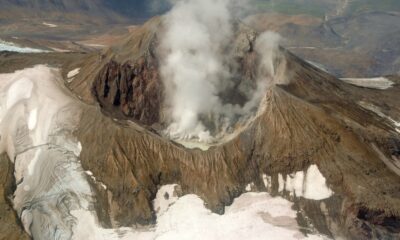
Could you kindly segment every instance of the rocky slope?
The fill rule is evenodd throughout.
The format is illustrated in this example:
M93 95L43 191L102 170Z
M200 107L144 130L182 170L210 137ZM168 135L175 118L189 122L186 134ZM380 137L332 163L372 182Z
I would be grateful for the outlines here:
M92 182L97 194L97 212L104 226L128 226L135 223L147 224L155 221L155 214L152 204L159 186L174 183L180 184L184 194L193 193L205 200L207 207L218 213L224 213L224 206L230 205L235 198L244 192L249 183L254 191L267 191L285 196L296 202L301 214L297 220L306 226L312 225L328 236L344 236L348 238L367 239L381 238L396 239L400 233L400 190L399 157L400 146L399 127L400 111L399 80L392 79L396 85L384 91L357 87L343 82L298 58L282 48L275 64L276 78L285 78L285 84L276 84L266 91L256 118L233 139L204 151L197 149L188 149L159 135L156 130L162 119L163 91L155 52L162 23L159 19L153 19L128 37L124 43L98 55L94 54L65 68L65 77L70 70L80 67L80 72L67 85L86 105L76 134L83 147L80 158L85 169L92 171L98 182ZM306 173L315 164L335 195L326 198L315 200L294 194L289 183L297 172ZM243 54L239 61L243 67L241 72L242 78L253 71L254 64L250 64L255 38L248 39L236 45ZM254 32L245 28L241 30L246 36L251 36ZM99 183L107 185L106 190ZM102 113L97 105L101 105Z
M10 161L4 153L0 158L0 193L1 197L0 202L0 211L1 215L0 220L0 239L11 239L9 240L18 239L31 239L24 231L20 222L11 206L11 200L13 192L15 189L15 182L13 174L13 167Z
M99 77L93 87L94 94L102 107L112 112L117 116L132 118L146 125L151 125L160 121L160 114L161 108L160 104L162 100L162 88L156 68L153 64L144 58L133 65L128 64L120 65L116 62L112 61L103 68L99 74Z

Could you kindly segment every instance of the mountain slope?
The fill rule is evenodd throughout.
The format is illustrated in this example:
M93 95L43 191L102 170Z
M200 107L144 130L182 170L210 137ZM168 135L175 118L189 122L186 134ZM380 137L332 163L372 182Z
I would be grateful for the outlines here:
M126 226L136 222L147 223L154 221L152 202L159 186L178 182L184 194L195 193L205 200L209 208L218 213L224 213L224 206L231 204L233 199L245 192L248 184L252 185L253 190L270 192L285 196L297 203L308 221L327 235L363 239L372 239L382 235L390 239L399 237L400 201L398 194L400 188L399 161L400 137L397 121L400 117L400 102L398 79L395 86L385 91L361 88L347 84L296 57L282 48L275 64L277 78L286 78L287 83L271 86L265 94L256 118L230 140L216 145L205 151L189 149L158 134L157 118L143 119L144 114L132 115L124 111L121 101L125 83L137 93L126 97L127 104L135 106L135 111L158 112L163 108L163 98L154 98L151 86L163 96L163 85L159 76L159 64L156 56L158 37L163 25L160 19L153 19L128 37L124 42L99 55L91 55L80 63L73 63L64 74L80 65L81 71L67 86L78 96L87 103L78 129L76 133L83 146L81 158L84 169L92 171L97 180L108 186L107 190L94 183L100 197L97 204L98 214L105 226L113 226L115 222ZM334 195L318 201L294 195L289 184L296 172L305 172L313 165L317 166ZM242 62L250 61L252 47L248 49ZM323 217L319 204L324 204L329 210ZM255 64L248 64L243 72L251 72ZM246 28L238 28L239 30L251 35L252 31ZM141 79L142 85L135 85L135 79ZM101 106L105 116L98 111L97 104ZM271 178L271 185L265 184L267 178ZM111 94L103 96L105 88Z

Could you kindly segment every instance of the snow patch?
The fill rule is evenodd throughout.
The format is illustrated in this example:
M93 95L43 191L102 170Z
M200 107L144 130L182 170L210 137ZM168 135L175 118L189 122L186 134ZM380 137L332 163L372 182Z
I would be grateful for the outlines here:
M50 23L44 22L42 22L43 25L51 28L55 28L59 26L58 25Z
M252 191L252 188L253 190L255 186L254 182L249 183L246 187L245 190L248 192Z
M107 190L107 187L104 183L100 182L101 187L105 190Z
M175 184L171 185L167 185L160 188L157 193L155 200L153 201L153 205L155 210L158 215L161 215L168 210L168 208L172 205L178 200L178 196L175 190L175 188L178 186Z
M319 170L317 166L315 165L311 165L307 171L305 178L305 187L303 190L304 197L308 199L321 200L331 197L334 193L328 188L326 184L326 180Z
M394 84L395 83L386 78L382 77L377 77L379 78L343 78L339 79L347 83L361 87L370 88L374 89L385 90L391 88Z
M77 68L73 70L69 72L68 72L67 76L68 80L66 81L71 82L72 82L75 76L79 74L80 70L80 68Z
M264 185L268 192L271 188L272 184L272 180L271 176L267 176L266 174L262 174L264 175L262 176Z
M373 112L382 118L384 118L388 120L392 123L394 127L396 132L400 133L400 122L399 122L395 120L391 117L383 113L380 109L380 108L372 104L362 101L361 100L358 104L365 109L366 109Z
M280 175L279 173L278 177L278 181L279 185L278 192L283 192L285 188L285 182L281 173Z
M213 145L208 144L204 142L198 141L194 141L179 139L178 139L173 142L175 142L182 145L183 146L188 149L198 149L203 151L207 151Z
M285 186L285 190L288 191L297 196L303 196L303 190L304 176L304 172L302 171L298 172L297 172L294 174L288 175L286 181Z
M80 141L78 141L77 145L76 143L76 148L74 152L74 153L76 156L80 156L80 154L82 150L82 146Z
M89 171L85 171L85 174L90 177L93 181L94 183L98 184L105 190L107 190L107 186L102 182L97 180L93 173L94 172Z
M3 51L15 52L26 53L34 53L49 52L41 49L38 49L26 47L22 47L10 42L7 42L0 39L0 52Z
M279 192L287 191L292 195L298 197L303 197L307 199L316 200L322 200L331 197L333 193L326 184L326 180L319 170L316 165L312 165L305 171L300 171L286 176L286 181L280 173L278 177L279 187Z
M250 192L252 187L251 184L248 184L245 189L247 192Z

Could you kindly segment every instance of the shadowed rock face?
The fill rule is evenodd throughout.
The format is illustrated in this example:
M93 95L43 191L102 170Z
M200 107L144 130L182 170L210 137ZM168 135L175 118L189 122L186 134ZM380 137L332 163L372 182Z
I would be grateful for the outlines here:
M83 147L80 158L85 169L92 171L97 180L107 185L107 191L95 182L98 215L105 226L130 225L134 223L152 223L155 217L152 202L159 186L174 183L180 184L184 194L191 193L198 194L212 211L223 214L225 205L230 205L233 199L245 191L246 185L253 183L253 190L258 191L268 190L274 194L281 194L295 201L305 217L298 219L305 225L312 223L320 231L329 235L368 239L378 237L394 239L399 237L400 198L400 177L398 173L398 151L400 142L398 126L391 120L400 120L400 99L398 81L393 87L383 91L356 87L345 83L305 62L283 49L275 66L278 75L285 76L288 80L287 85L274 85L267 90L261 103L259 114L251 124L230 141L204 151L187 149L168 140L140 125L123 119L129 118L145 125L157 122L157 114L162 106L162 90L156 89L161 86L157 66L145 64L146 55L158 25L153 23L139 30L124 46L125 52L119 47L110 50L101 58L94 56L88 57L87 64L69 87L86 102L94 103L85 86L91 86L101 106L112 118L105 116L93 105L85 105L79 126L75 133ZM334 197L319 201L294 196L281 189L281 178L286 179L295 172L304 171L315 164L325 178L329 187L335 193ZM380 109L382 114L365 107L364 101ZM265 186L263 175L271 176L271 186ZM243 72L252 72L247 67ZM140 44L132 39L142 40ZM152 102L154 95L159 98ZM146 113L154 113L150 118Z
M107 111L111 112L115 116L134 119L143 124L147 125L151 125L160 121L160 114L163 88L159 79L158 72L153 64L142 58L136 63L132 65L128 63L121 65L113 61L107 63L101 71L93 86L93 92L101 106Z

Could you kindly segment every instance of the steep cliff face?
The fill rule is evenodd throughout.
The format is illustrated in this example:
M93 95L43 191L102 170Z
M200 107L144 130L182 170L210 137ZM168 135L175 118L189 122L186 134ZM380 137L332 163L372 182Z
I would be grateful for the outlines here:
M135 223L147 224L155 221L155 214L152 202L160 185L176 183L180 185L184 194L193 193L205 200L207 207L218 213L224 213L224 207L231 204L234 198L245 192L249 184L252 191L265 191L285 196L295 202L303 216L304 224L311 224L329 236L344 236L362 239L384 238L395 239L400 235L400 196L399 151L400 147L399 124L400 99L398 82L391 88L385 91L361 88L349 85L314 67L283 49L275 66L278 75L286 78L285 84L274 84L265 92L256 117L232 139L203 151L199 149L188 149L161 136L149 126L159 122L163 103L163 88L155 61L149 61L160 22L154 20L140 29L121 46L112 48L100 57L91 56L82 67L82 71L69 86L71 90L89 104L85 106L79 127L75 133L83 147L80 158L85 169L92 171L97 180L93 184L97 194L97 209L101 222L106 226L128 226ZM297 176L310 175L315 168L321 173L329 188L323 197L311 198L304 191L294 191L292 182ZM243 81L251 81L256 61L251 51L254 39L248 41L242 58L238 60ZM103 115L96 106L96 100L107 114ZM304 189L310 184L304 181ZM89 93L92 88L95 98ZM107 185L106 190L99 183Z
M156 67L145 59L141 58L138 62L132 65L128 63L120 65L116 62L112 61L106 64L99 74L93 86L93 92L101 106L107 111L113 113L114 116L119 116L123 118L130 118L146 125L150 125L160 122L160 117L161 107L163 87L157 72Z
M147 89L147 81L155 81L160 82L158 77L157 65L158 65L154 50L157 43L157 29L161 29L161 19L157 17L150 20L123 39L114 46L99 53L93 53L79 60L71 62L65 66L63 73L65 79L68 79L68 73L72 70L79 69L79 73L72 80L65 82L68 88L85 102L91 104L95 104L99 101L113 105L113 99L108 99L104 98L105 86L109 85L114 87L113 91L121 90L122 85L116 82L123 82L127 83L128 92L132 90L136 94ZM131 86L134 82L140 85L142 88L134 88ZM119 117L123 116L120 108ZM123 73L123 81L119 81ZM129 95L127 101L131 101ZM112 110L115 112L118 107Z

